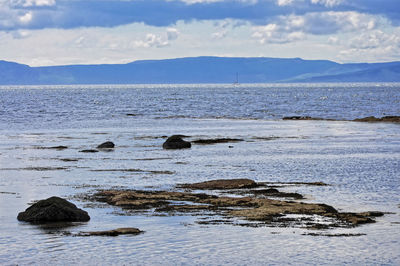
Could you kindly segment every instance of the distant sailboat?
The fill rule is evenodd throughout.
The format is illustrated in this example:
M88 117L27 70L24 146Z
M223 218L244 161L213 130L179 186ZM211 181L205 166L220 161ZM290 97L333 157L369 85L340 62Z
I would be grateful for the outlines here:
M237 71L236 74L236 79L234 83L232 84L237 85L239 84L238 73Z

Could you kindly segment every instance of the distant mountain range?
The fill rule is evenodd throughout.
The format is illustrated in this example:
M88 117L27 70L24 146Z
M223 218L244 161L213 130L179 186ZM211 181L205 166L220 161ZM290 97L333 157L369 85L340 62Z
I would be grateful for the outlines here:
M0 60L0 85L29 85L82 84L137 84L180 83L234 83L238 72L238 83L272 83L295 82L400 82L400 62L378 63L364 63L342 64L326 60L305 60L298 58L289 59L273 58L240 58L218 57L195 57L177 59L136 61L125 64L77 65L34 67Z

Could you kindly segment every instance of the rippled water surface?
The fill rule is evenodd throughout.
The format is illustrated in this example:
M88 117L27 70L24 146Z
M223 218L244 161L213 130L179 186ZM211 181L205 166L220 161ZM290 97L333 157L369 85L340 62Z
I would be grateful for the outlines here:
M143 265L166 264L229 264L252 265L279 264L400 264L400 125L388 123L362 123L343 121L283 121L281 117L296 115L346 120L369 116L400 115L400 84L285 84L279 85L263 84L242 85L67 86L45 87L0 87L0 265L59 264L138 264ZM319 202L329 204L340 210L357 212L373 210L391 212L377 219L377 223L348 229L331 229L328 233L367 234L351 237L305 236L310 230L299 228L247 227L228 225L201 225L195 222L203 217L179 216L123 215L120 209L107 206L92 206L88 202L77 199L77 195L105 188L152 189L171 189L178 183L198 182L218 178L250 178L257 181L302 182L322 181L333 185L325 187L286 187L285 191L306 194L306 202ZM34 201L56 195L67 198L90 213L91 221L62 229L27 224L16 221L16 216ZM162 149L163 137L173 134L189 135L188 139L225 137L242 138L244 142L210 145L194 145L188 150L174 151ZM101 237L81 237L64 235L62 231L76 232L114 229L119 227L137 227L146 232L137 236ZM92 149L108 139L117 145L113 152L81 153L82 149ZM63 151L45 148L60 145L69 147ZM123 171L128 169L138 169L141 171Z

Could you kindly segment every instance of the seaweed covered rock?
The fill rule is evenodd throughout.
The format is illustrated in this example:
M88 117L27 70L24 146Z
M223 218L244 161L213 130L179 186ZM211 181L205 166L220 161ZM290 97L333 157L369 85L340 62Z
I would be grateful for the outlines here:
M90 220L90 218L87 212L78 208L73 204L64 199L57 197L51 197L45 200L41 200L31 206L24 211L19 213L17 218L19 221L23 221L33 223L65 222L82 222Z
M171 215L184 213L193 215L206 214L210 216L219 215L221 223L230 223L234 217L239 218L250 226L256 225L254 224L283 227L297 227L313 229L348 228L375 222L374 217L384 215L380 212L348 213L337 211L334 207L324 204L289 201L247 196L243 197L238 197L234 190L226 189L236 196L219 196L210 194L173 191L151 191L129 190L107 190L98 192L92 196L93 201L106 202L111 205L120 207L130 212L134 210L135 213L141 212L154 215L159 215L159 213L167 213ZM206 187L210 190L209 184L214 184L210 180ZM200 221L199 224L207 224L207 221ZM294 214L298 217L289 217ZM277 193L274 189L271 192Z
M371 117L367 117L355 119L352 121L359 122L385 122L400 123L400 116L385 116L381 118L377 118L373 116L369 116Z
M166 149L180 149L191 148L191 143L183 140L181 135L174 135L170 137L163 143L163 148Z

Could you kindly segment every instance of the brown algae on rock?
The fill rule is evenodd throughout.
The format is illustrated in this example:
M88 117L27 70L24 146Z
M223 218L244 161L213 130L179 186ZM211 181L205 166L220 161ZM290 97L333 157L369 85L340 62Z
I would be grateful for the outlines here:
M146 212L152 215L159 215L163 213L170 215L185 213L191 215L205 214L209 217L217 215L222 217L219 223L233 223L232 219L247 221L238 225L258 226L300 227L310 229L346 228L375 222L374 217L384 215L380 212L349 213L337 211L334 207L325 204L315 203L308 203L286 200L276 200L273 194L281 193L275 189L267 188L263 190L258 189L262 184L249 179L233 179L231 180L213 180L199 183L178 185L178 188L190 189L187 191L153 191L131 190L102 190L89 197L95 201L105 202L111 205L120 207L128 213L132 211L137 212ZM236 195L230 196L212 195L204 193L194 193L189 190L217 190ZM250 194L253 196L241 196L237 193L242 190L246 194ZM202 224L215 224L214 220L200 222ZM268 197L268 192L272 192L273 199ZM286 197L293 198L293 194L287 193ZM297 199L302 195L296 193ZM259 193L254 191L263 191Z

